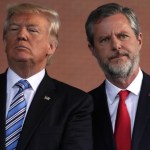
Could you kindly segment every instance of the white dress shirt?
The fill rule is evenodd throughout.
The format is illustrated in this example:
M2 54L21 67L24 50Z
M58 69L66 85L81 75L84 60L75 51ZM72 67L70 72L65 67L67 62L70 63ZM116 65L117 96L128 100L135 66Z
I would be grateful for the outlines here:
M18 87L14 86L19 80L24 79L22 78L15 73L14 71L9 68L7 72L7 91L6 112L6 117L9 109L9 105L10 106L12 100L18 91L19 89ZM45 74L45 69L42 70L36 74L26 79L24 80L26 80L30 83L31 87L31 88L25 90L24 93L25 99L27 104L26 111L26 115L27 113L29 108L36 91L39 85Z
M125 102L126 103L130 118L131 124L131 133L132 135L134 124L135 118L137 107L140 91L143 78L143 74L140 68L138 74L136 77L133 81L126 89L130 92ZM118 93L122 90L126 90L125 89L121 89L117 87L111 83L107 80L106 81L106 91L108 103L109 110L112 124L113 129L113 133L114 132L116 117L117 113L117 109L119 101L119 97Z

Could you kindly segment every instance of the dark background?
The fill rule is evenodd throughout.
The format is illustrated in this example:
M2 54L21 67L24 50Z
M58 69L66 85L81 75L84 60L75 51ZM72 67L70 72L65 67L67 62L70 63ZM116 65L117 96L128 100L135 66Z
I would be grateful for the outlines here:
M54 78L79 88L85 91L88 91L98 86L103 80L104 76L95 59L91 54L90 50L88 48L87 43L84 26L87 17L92 10L101 5L107 3L111 2L115 2L133 8L137 14L140 22L143 35L143 46L141 52L141 68L148 73L150 73L150 60L149 62L150 52L149 48L150 46L149 36L150 32L149 30L150 24L150 0L113 0L115 1L109 0L31 0L25 0L28 2L38 3L42 5L45 5L55 10L59 13L61 21L61 26L59 34L59 46L55 54L53 59L53 63L47 67L48 72L50 76ZM0 73L4 72L7 67L7 63L5 54L3 46L2 35L3 27L3 23L6 16L6 10L7 6L11 4L24 2L24 0L2 0L0 3L0 46Z

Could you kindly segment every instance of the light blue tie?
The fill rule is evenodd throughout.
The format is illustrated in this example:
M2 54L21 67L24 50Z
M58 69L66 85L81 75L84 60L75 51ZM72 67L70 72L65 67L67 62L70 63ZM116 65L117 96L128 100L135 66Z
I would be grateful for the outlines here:
M11 103L6 120L6 128L5 126L6 133L6 137L5 142L6 140L5 147L6 145L6 150L14 150L16 149L19 138L22 128L24 118L26 111L26 102L24 96L24 90L31 87L27 80L20 80L14 85L20 88L18 92L14 97Z

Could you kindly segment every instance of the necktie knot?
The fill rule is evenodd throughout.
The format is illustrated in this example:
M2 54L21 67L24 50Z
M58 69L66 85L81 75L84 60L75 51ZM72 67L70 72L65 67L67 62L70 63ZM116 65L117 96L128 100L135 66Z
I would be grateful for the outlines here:
M119 92L119 96L121 101L125 101L128 95L129 95L129 91L127 90L122 90Z
M26 80L20 80L14 85L17 86L21 89L19 90L25 91L23 90L27 89L31 87L29 82Z

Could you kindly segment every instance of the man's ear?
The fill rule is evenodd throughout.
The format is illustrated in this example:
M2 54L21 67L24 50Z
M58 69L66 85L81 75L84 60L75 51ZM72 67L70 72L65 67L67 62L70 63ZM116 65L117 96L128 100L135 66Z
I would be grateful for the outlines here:
M141 48L139 48L141 51L142 43L142 33L140 33L138 37L139 47Z
M96 52L93 46L89 43L88 46L92 54L92 55L96 57Z
M49 42L47 55L53 55L55 52L57 48L57 44L55 40Z

